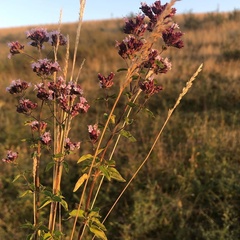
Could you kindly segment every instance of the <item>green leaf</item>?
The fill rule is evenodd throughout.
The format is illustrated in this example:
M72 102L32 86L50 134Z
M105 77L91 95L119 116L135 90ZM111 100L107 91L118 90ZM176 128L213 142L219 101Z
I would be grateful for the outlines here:
M65 168L66 173L70 172L69 171L69 166L67 162L63 161L62 163L63 165L64 170Z
M102 165L102 166L99 167L100 170L106 178L110 181L111 179L110 173L107 166Z
M104 226L98 218L93 217L92 219L91 217L91 220L93 223L95 225L99 228L104 231L107 231L106 227Z
M121 130L120 134L125 137L127 138L132 142L136 142L136 140L130 132L125 130Z
M88 160L93 158L93 155L89 154L85 154L87 155L83 155L82 158L81 156L77 163L84 162L82 161Z
M30 190L26 190L26 191L22 193L19 197L21 198L30 193L32 194L32 191Z
M73 188L73 192L76 192L79 188L84 182L88 177L88 174L84 173L78 180L75 185L74 190Z
M111 178L112 178L118 181L122 182L126 182L126 181L117 170L116 168L110 167L108 168Z
M53 167L55 163L55 162L52 161L48 163L45 169L46 172L53 168Z
M97 155L98 155L105 149L103 148L102 148L97 151Z
M43 193L45 195L49 197L52 197L53 196L52 192L48 190L44 190Z
M129 102L126 104L132 108L139 106L138 105L132 102Z
M53 201L48 199L44 201L42 201L44 202L40 205L39 210L43 208L52 202Z
M142 109L147 113L150 117L155 118L155 117L154 113L147 108Z
M129 70L126 68L121 68L116 71L118 72L125 71Z
M54 195L52 197L52 201L57 202L61 202L61 200L62 200L60 196Z
M89 228L89 229L92 233L96 235L96 237L97 237L103 240L107 240L107 238L104 232L104 231L101 230L96 227L92 226L90 227Z
M79 212L76 208L74 211L73 209L70 213L69 211L69 215L72 217L76 217L77 215L77 213L79 218L84 218L84 211L80 209Z
M68 205L66 201L62 199L60 203L62 205L67 212L68 210Z
M18 174L14 179L12 182L14 183L16 181L21 177L22 177L22 174Z

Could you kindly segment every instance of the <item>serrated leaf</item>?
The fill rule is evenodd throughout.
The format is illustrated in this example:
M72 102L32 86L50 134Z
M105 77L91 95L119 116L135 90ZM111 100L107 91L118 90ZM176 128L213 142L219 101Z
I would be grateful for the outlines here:
M32 191L30 190L26 190L26 191L22 193L19 197L21 198L30 193L32 194Z
M88 160L93 158L93 155L89 154L85 154L87 155L83 155L82 158L81 156L77 163L84 162L82 161Z
M69 215L72 217L76 217L78 213L78 217L84 218L84 211L80 209L79 211L75 209L76 210L72 210L70 213L69 211Z
M52 161L53 162L49 162L46 167L45 169L46 173L48 171L52 168L53 168L53 167L55 163Z
M88 177L88 174L84 173L78 180L75 185L74 190L73 188L73 192L76 192L79 188L84 182Z
M127 138L132 142L136 142L136 140L130 132L125 130L121 130L120 134L125 137Z
M101 230L96 227L92 226L90 227L89 228L89 229L92 233L96 235L96 237L97 237L103 240L107 240L107 238L104 232L104 231Z
M121 175L116 168L110 167L108 168L111 178L112 178L118 181L122 182L126 182L126 181Z

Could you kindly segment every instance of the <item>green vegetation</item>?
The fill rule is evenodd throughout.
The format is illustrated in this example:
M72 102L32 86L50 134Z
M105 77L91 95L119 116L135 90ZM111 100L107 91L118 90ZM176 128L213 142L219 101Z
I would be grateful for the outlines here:
M108 238L112 240L148 239L187 240L237 240L240 235L239 221L240 209L240 170L239 165L240 157L240 87L239 54L240 44L239 13L236 9L233 13L197 15L191 14L176 17L179 25L183 27L185 47L181 51L175 50L163 56L172 59L173 69L167 74L158 78L164 90L153 98L147 107L154 113L155 119L147 114L138 115L138 128L132 123L130 131L137 140L137 144L121 139L120 144L115 156L122 176L128 180L141 163L167 115L168 109L172 108L186 81L201 63L204 62L204 68L189 93L182 101L164 132L148 162L123 196L106 223ZM119 56L115 47L115 41L123 38L121 31L123 20L88 22L83 24L77 62L78 67L86 59L81 76L80 83L90 104L94 103L96 107L81 119L81 126L76 122L71 132L73 139L80 140L87 136L87 124L96 122L103 111L100 103L93 102L100 94L97 78L98 71L105 74L123 67L125 63ZM29 134L23 126L25 118L15 114L15 101L5 90L12 80L20 78L31 83L34 75L28 71L29 63L16 55L11 61L7 59L8 49L6 43L17 40L24 41L23 34L28 28L0 29L0 87L0 152L13 147L26 156L21 158L24 171L31 172L31 160L24 144L19 145L20 140L26 138ZM12 182L19 171L9 164L0 163L0 207L0 235L2 240L23 239L27 232L21 226L32 217L31 196L21 196L27 188L23 179ZM72 204L71 209L78 201L78 195L71 193L80 174L76 161L89 149L87 143L83 142L79 153L70 157L69 174L64 172L62 188L66 200ZM124 187L124 183L114 183L113 188L108 181L104 181L104 185L98 201L104 203L100 215L105 216L114 201ZM62 26L62 33L70 35L70 46L73 47L76 28L75 24ZM43 185L49 183L52 177L50 173L43 171ZM65 51L60 54L60 60L64 62ZM57 26L45 26L49 30L53 30ZM71 47L70 56L74 53Z

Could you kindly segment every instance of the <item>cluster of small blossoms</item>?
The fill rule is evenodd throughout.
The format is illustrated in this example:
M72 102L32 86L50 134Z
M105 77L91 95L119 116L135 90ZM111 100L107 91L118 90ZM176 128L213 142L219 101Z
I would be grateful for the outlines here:
M51 142L52 141L50 132L48 131L49 132L45 132L40 136L40 140L43 145L49 145Z
M108 88L112 87L113 83L113 79L115 75L112 71L107 77L103 76L102 74L98 73L98 77L100 85L100 87L104 89L108 89Z
M8 47L10 48L9 52L10 52L8 56L9 60L13 55L22 53L24 49L24 45L21 44L17 41L13 42L8 43Z
M159 86L155 85L154 80L155 79L151 78L146 81L140 82L139 85L140 89L147 95L147 97L153 96L152 95L159 92L163 89L162 86Z
M27 89L31 84L26 82L19 79L17 80L13 80L10 86L5 89L11 94L16 94L21 93Z
M35 90L37 90L37 97L42 100L44 101L49 100L56 100L57 102L64 111L70 114L74 117L80 113L86 113L88 110L90 106L88 104L86 99L82 96L83 92L83 91L79 84L70 81L70 82L66 83L66 82L62 77L58 77L57 81L55 82L49 82L46 84L41 83L36 85L35 86Z
M67 38L64 36L58 31L53 31L48 34L49 38L49 42L50 42L52 46L58 46L56 45L63 46L67 44Z
M167 2L165 5L161 5L161 1L156 1L152 6L148 6L146 3L142 3L142 5L140 8L144 14L140 15L140 14L135 17L135 21L131 19L125 21L125 26L123 30L125 34L131 34L120 43L118 41L116 45L119 49L118 53L121 57L125 59L130 58L143 47L144 41L143 36L146 30L152 32L157 23L159 17L167 7ZM172 26L165 30L162 34L162 38L166 45L167 46L172 46L178 48L183 48L183 43L181 39L183 34L180 32L176 32L173 30L177 29L177 24L173 24ZM170 18L174 16L176 12L176 8L172 8L170 14L164 18ZM149 17L149 20L146 24L145 17Z
M67 152L72 151L73 151L80 148L80 144L82 144L80 142L76 142L74 143L70 141L70 138L67 138L65 141L65 148Z
M53 46L58 46L56 45L63 46L67 44L67 38L58 31L47 32L47 30L43 28L36 28L35 29L31 29L31 30L26 32L27 38L31 40L30 45L39 49L42 49L44 43L49 43ZM8 47L10 48L10 52L8 56L8 58L11 58L13 55L22 53L24 49L24 45L21 44L17 41L13 42L8 43Z
M162 6L161 1L155 1L150 7L146 3L142 3L140 9L142 13L137 15L134 19L129 19L125 20L125 26L123 29L124 33L129 35L121 42L117 42L116 46L118 50L119 55L124 59L134 59L136 56L136 54L141 54L141 50L144 45L148 41L144 37L144 35L147 31L151 33L152 31L158 32L157 27L157 23L160 17L169 4L167 3ZM149 51L148 55L144 61L138 66L140 71L145 69L149 70L147 72L155 75L163 73L167 73L171 69L172 65L168 58L162 57L159 52L155 49L148 48L148 52ZM179 28L177 24L174 23L170 26L166 26L167 28L163 31L158 33L163 42L162 50L166 50L168 46L169 47L182 48L184 45L181 39L183 33L175 30ZM138 84L147 95L151 95L162 90L162 87L156 86L153 80L148 77L147 81L143 81ZM170 13L166 16L164 16L164 20L171 18L176 14L176 8L171 8ZM170 21L166 21L166 25L170 23Z
M61 69L58 63L53 61L46 58L44 59L40 59L36 62L32 63L33 64L31 65L34 73L35 71L37 75L43 77L47 77L51 75L55 72L57 72L61 70Z
M96 124L92 125L88 125L88 129L90 140L91 140L93 144L97 142L100 135L100 130L98 129L98 125Z
M17 112L25 114L31 114L32 111L38 106L37 103L33 103L31 100L27 99L21 99L20 98L19 103L17 107Z
M17 158L18 157L18 153L10 150L8 150L6 158L3 158L2 161L5 162L10 163L14 162Z

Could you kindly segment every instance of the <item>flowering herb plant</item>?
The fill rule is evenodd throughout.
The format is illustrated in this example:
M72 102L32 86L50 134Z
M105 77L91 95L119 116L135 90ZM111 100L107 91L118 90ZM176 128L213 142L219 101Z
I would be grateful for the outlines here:
M73 188L74 192L78 191L82 186L78 204L76 209L68 209L68 205L61 191L61 184L63 168L67 168L67 156L80 148L81 143L72 141L69 136L73 119L79 122L78 117L88 112L91 108L78 81L78 77L73 81L73 71L69 77L67 61L63 67L59 64L57 59L59 47L67 47L66 59L68 57L69 39L62 35L60 31L49 32L43 28L36 28L27 32L27 39L32 41L28 44L39 51L39 59L25 52L25 46L17 41L8 44L10 49L9 58L19 54L28 56L31 61L31 69L36 75L38 83L29 83L20 79L12 81L11 85L7 88L8 92L16 97L17 101L16 111L28 118L25 125L31 129L31 135L28 141L31 150L33 182L27 191L33 194L33 223L24 225L33 231L28 235L28 239L60 239L66 234L62 229L62 207L67 212L70 218L74 219L70 239L83 239L87 228L95 236L101 239L107 239L104 223L110 213L126 189L146 162L171 115L192 84L201 67L190 80L179 97L174 107L170 110L166 120L149 152L137 171L133 175L103 220L102 221L99 213L100 209L95 204L104 179L127 182L116 168L116 162L112 159L121 137L126 137L130 141L137 141L127 129L130 119L134 121L135 116L142 110L153 95L161 92L163 88L158 82L159 75L168 73L172 67L171 61L166 57L167 50L171 47L180 49L184 46L182 38L183 34L173 20L176 10L173 6L175 1L162 5L160 1L156 1L150 6L142 2L140 9L142 13L137 15L132 19L126 19L123 31L127 36L121 41L116 41L116 48L120 56L126 61L127 68L118 71L125 71L125 76L115 98L111 109L106 114L106 121L102 124L96 123L85 126L93 151L80 157L77 162L79 168L82 168L82 174ZM118 74L112 72L105 76L99 72L96 77L99 81L100 88L105 92L113 87ZM43 162L47 169L53 169L52 188L41 185L40 168ZM1 160L5 162L18 164L18 158L21 159L21 154L9 149L6 157ZM53 59L40 57L44 54L46 44L51 45L53 53ZM117 116L115 111L122 96L127 96L126 102ZM81 11L77 33L76 42L78 44L82 20L82 11ZM26 97L31 87L36 96L35 101ZM43 219L41 211L49 207L48 219ZM45 154L51 155L52 161L47 163L43 160ZM85 1L81 1L81 9L84 9ZM158 43L160 39L162 44L160 48ZM75 64L76 51L73 59Z

